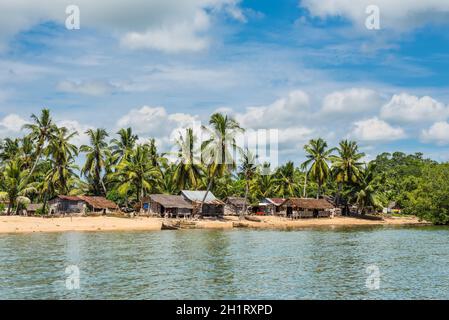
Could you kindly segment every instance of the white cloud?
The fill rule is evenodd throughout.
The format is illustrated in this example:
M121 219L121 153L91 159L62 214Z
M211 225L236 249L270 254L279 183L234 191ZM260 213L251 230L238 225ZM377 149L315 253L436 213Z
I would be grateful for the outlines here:
M389 141L401 139L405 137L405 133L402 128L398 127L393 127L386 122L375 117L370 119L358 121L354 123L354 127L352 133L355 138L365 141Z
M352 88L346 90L340 91L336 91L326 96L323 101L322 111L326 113L345 113L343 114L363 112L373 110L380 107L381 102L381 98L379 94L373 90L369 89L361 88Z
M132 127L134 131L143 139L153 137L168 143L174 138L178 136L178 132L184 128L189 127L198 127L198 117L184 113L168 113L164 107L156 107L144 106L138 109L133 109L117 121L117 127Z
M350 0L301 0L300 5L308 9L311 15L323 18L330 16L341 16L347 18L360 28L365 28L365 21L368 16L365 9L370 5L377 5L380 10L380 27L406 31L412 28L420 26L426 23L442 22L446 22L449 15L449 2L446 0L408 0L405 2L402 0L377 0L373 2L372 0L360 0L356 1Z
M426 96L419 98L415 96L404 93L398 95L394 95L389 102L384 105L381 110L381 117L387 119L399 122L411 122L434 121L444 119L446 119L449 113L448 109L445 105L430 97Z
M237 77L232 70L215 68L214 69L200 68L194 68L191 66L180 64L171 64L167 65L152 65L144 68L145 73L141 76L135 77L131 80L127 81L121 81L113 84L119 89L126 92L140 92L154 90L167 90L175 85L177 89L184 88L189 90L201 88L206 88L209 90L216 90L236 86Z
M89 129L91 129L95 127L89 125L83 124L75 120L58 120L57 122L56 120L56 125L60 127L65 127L70 131L68 132L72 132L76 131L78 134L73 137L72 143L79 147L80 146L84 144L88 145L89 143L89 138L86 132Z
M182 1L174 0L135 0L121 1L99 0L95 1L87 0L79 0L75 3L80 7L81 28L95 28L112 33L122 39L122 43L133 48L151 48L165 51L198 50L207 46L207 42L201 33L206 32L210 29L209 21L211 16L220 11L226 13L235 19L242 21L245 19L243 14L239 7L239 1L233 0L186 0ZM27 0L15 0L14 2L0 1L0 11L2 15L0 22L0 45L18 32L26 30L43 21L53 21L64 24L67 17L64 9L74 2L70 0L35 0L32 4ZM169 37L164 40L163 36Z
M106 82L98 81L88 81L84 82L80 81L77 82L65 80L58 83L57 89L64 92L72 93L76 93L88 95L97 96L103 95L111 92L114 90L114 86Z
M128 33L122 38L121 43L124 46L134 49L138 49L143 48L160 50L165 52L174 53L182 51L200 51L208 47L209 43L209 39L199 34L209 29L209 17L205 12L200 10L195 15L192 21L186 21L168 26L163 26L157 29L147 31L143 33L135 32Z
M309 111L310 101L308 94L301 90L297 90L289 93L287 97L278 99L273 103L267 106L251 107L247 108L245 113L236 113L236 118L243 126L256 129L259 128L282 128L297 125L305 120L300 117Z
M444 121L440 121L442 122L437 122L432 125L429 129L422 130L421 137L421 139L425 142L434 142L440 145L449 144L449 123L448 123Z
M9 135L15 136L20 132L23 125L27 123L23 118L16 114L9 114L4 117L4 118L0 120L0 138L3 138L8 136Z

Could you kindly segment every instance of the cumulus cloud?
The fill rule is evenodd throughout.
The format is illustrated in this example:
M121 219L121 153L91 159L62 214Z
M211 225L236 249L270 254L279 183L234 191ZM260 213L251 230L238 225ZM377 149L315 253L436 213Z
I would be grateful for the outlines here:
M4 138L10 135L13 136L17 136L17 134L22 131L21 130L22 126L27 123L22 117L16 114L9 114L0 120L0 138Z
M419 0L409 0L405 3L401 0L377 0L374 2L371 0L360 0L356 1L350 0L302 0L299 5L308 9L311 15L323 18L334 16L339 16L347 18L360 28L364 28L367 16L366 9L369 5L377 5L380 10L380 18L381 28L386 28L400 30L408 30L411 28L418 27L427 23L442 22L446 22L449 15L449 2L446 0L429 0L425 1Z
M301 90L297 90L289 93L287 97L278 99L273 103L267 106L251 107L247 108L245 112L236 114L236 118L243 126L255 129L260 128L284 128L288 126L297 125L302 122L301 116L306 114L309 110L310 104L310 100L308 94Z
M97 81L80 81L76 82L67 80L58 82L57 89L63 92L84 94L85 95L100 96L112 92L115 88L113 85L107 82Z
M434 123L429 129L423 129L421 135L421 139L425 142L434 142L440 145L442 145L449 144L449 123L444 121Z
M363 112L373 110L377 108L381 105L381 98L379 94L375 91L370 89L360 88L352 88L346 90L336 91L326 96L323 101L322 111L326 113L341 113L345 114Z
M140 135L142 139L153 137L165 142L169 143L173 138L178 136L178 132L187 127L198 127L198 117L196 116L184 113L168 113L164 107L158 106L154 107L148 106L144 106L138 109L133 109L119 119L117 122L117 127L132 127L135 132Z
M80 123L79 121L73 120L59 120L57 121L56 122L57 126L62 127L66 127L69 131L70 132L75 132L75 130L78 134L73 137L72 143L79 147L80 146L85 144L88 145L89 143L89 138L86 132L89 129L91 129L95 127L89 125Z
M207 46L207 41L201 33L207 32L210 27L209 21L211 16L218 12L223 12L236 19L241 21L245 19L237 0L154 0L150 1L144 0L112 1L108 0L79 0L75 3L80 7L81 28L88 27L100 29L117 35L122 39L122 43L132 48L148 48L169 51L190 50L198 50ZM64 24L67 17L65 10L67 6L74 3L70 0L36 0L31 4L26 0L16 0L12 2L0 1L0 11L2 15L0 22L0 41L3 45L6 40L18 32L26 30L43 21L53 21Z
M357 139L365 141L389 141L401 139L405 137L405 133L403 129L399 127L394 127L390 125L386 122L375 117L370 119L358 121L354 122L354 127L352 131L352 135Z
M171 53L174 53L182 51L200 51L208 47L209 42L209 38L199 35L209 28L209 16L203 11L198 11L192 21L186 21L168 26L163 26L156 29L149 30L143 33L135 32L128 33L122 38L121 43L124 46L134 49L139 49L144 48L151 49L155 49Z
M420 98L415 96L404 93L398 95L394 95L389 102L384 105L381 110L381 118L387 119L399 122L410 122L433 121L447 118L449 111L445 105L430 97L426 96Z

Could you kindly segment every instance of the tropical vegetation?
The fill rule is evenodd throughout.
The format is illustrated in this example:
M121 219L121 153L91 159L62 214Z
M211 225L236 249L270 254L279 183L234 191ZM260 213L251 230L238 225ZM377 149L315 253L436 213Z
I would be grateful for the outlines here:
M422 218L440 224L449 224L449 163L440 163L423 157L422 153L406 154L401 152L383 153L368 162L356 141L342 140L337 147L331 147L323 138L311 139L298 154L298 159L304 151L305 161L295 164L291 160L273 169L270 163L257 164L257 155L242 149L236 143L237 135L245 131L236 120L224 114L216 113L212 115L208 125L202 127L208 138L201 143L191 127L180 133L175 142L175 152L162 153L158 148L155 139L142 140L128 127L115 132L109 132L105 129L90 129L86 132L89 142L80 146L75 145L74 139L79 133L57 125L48 109L43 109L40 114L31 116L30 123L23 126L24 136L16 138L4 137L0 142L0 208L7 214L17 214L30 203L44 203L43 213L49 199L59 194L104 196L116 202L122 207L138 206L143 198L152 193L178 194L182 189L205 190L223 199L230 195L244 197L250 203L256 203L263 197L330 197L344 209L355 208L360 213L379 211L394 202L406 214L415 214Z

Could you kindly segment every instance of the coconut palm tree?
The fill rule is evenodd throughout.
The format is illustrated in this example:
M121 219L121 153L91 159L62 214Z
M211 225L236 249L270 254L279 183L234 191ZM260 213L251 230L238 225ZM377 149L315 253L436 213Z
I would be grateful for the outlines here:
M201 183L201 178L203 174L203 169L201 164L201 160L198 154L196 146L196 137L193 133L192 127L185 130L185 136L179 135L179 138L175 142L178 148L177 157L177 162L173 178L179 190L186 189L187 186L196 190Z
M108 146L107 142L105 140L108 135L105 129L90 129L85 132L89 137L90 141L90 145L83 145L80 147L80 151L86 153L86 161L80 173L85 176L90 178L92 182L92 186L94 195L106 195L106 188L103 180L102 173L106 165L106 161Z
M202 200L200 208L200 212L202 215L202 208L216 176L222 176L227 171L233 170L236 166L233 154L240 149L236 144L236 138L237 134L244 132L237 121L227 116L220 113L214 113L209 120L209 126L211 127L202 126L202 129L208 133L209 137L206 141L203 142L201 147L203 160L206 164L208 168L208 178L209 180L206 191Z
M377 186L379 182L378 179L379 177L375 175L376 169L375 164L371 162L365 169L360 172L359 179L357 184L355 188L356 189L355 196L355 202L357 203L358 209L362 214L365 214L365 210L367 207L378 208L382 208L382 202L385 202L384 196L379 192Z
M22 170L22 163L20 159L14 159L7 162L4 169L2 173L2 179L0 179L1 189L6 191L0 193L0 198L4 201L8 201L7 215L10 215L12 209L15 204L16 206L16 213L17 215L20 205L24 205L30 203L30 199L26 196L36 191L36 189L28 183L29 170Z
M69 141L79 133L75 132L69 132L67 128L63 127L57 129L46 150L46 154L50 165L50 169L47 173L46 179L50 180L53 189L60 193L65 194L69 194L69 182L72 177L76 175L75 171L79 169L75 164L75 158L78 154L78 150L76 146Z
M111 140L111 146L112 154L117 162L119 162L129 154L131 153L138 139L138 135L133 134L131 127L124 129L125 128L120 129L117 133L119 136L118 140L115 138Z
M252 192L255 196L255 198L265 198L273 196L275 192L278 181L274 174L267 174L271 172L271 167L270 163L266 162L257 169L255 177L253 181L253 192Z
M152 165L150 161L148 161L150 154L150 150L143 145L138 145L129 156L117 165L115 174L118 179L118 190L119 194L128 198L129 194L133 191L135 192L137 202L140 202L142 197L147 193L156 190L162 179L161 172L158 168Z
M29 173L28 178L33 174L43 152L44 147L46 142L48 142L51 140L52 136L57 129L56 125L54 124L50 114L50 110L45 108L41 110L40 116L33 114L31 116L33 123L23 125L23 128L31 131L29 136L36 144L34 159L34 163Z
M328 145L323 139L319 138L320 139L311 139L308 144L303 147L305 151L307 160L301 165L305 168L308 168L307 175L314 179L318 186L317 195L316 197L319 198L322 186L327 179L330 173L330 169L328 163L330 161L330 157L334 149L328 149Z
M240 218L244 218L242 217L246 214L247 206L246 206L248 199L248 195L250 186L250 182L253 178L257 170L257 166L256 164L255 157L247 148L244 153L243 151L242 154L242 161L240 167L239 166L240 175L244 178L245 182L245 197L244 195L245 200L243 209L240 215Z
M15 159L16 155L20 152L19 139L4 138L0 145L0 151L1 149L0 156L0 160L5 161L7 161Z
M283 198L292 197L296 196L299 192L299 184L296 178L297 177L297 173L294 166L293 162L290 161L283 165L284 166L279 167L276 173L277 181L275 191L276 194Z
M332 164L332 172L338 185L338 190L336 200L336 204L339 205L342 186L342 184L354 184L360 179L361 173L363 169L363 162L359 161L366 155L358 151L358 146L356 142L352 141L344 140L339 143L339 147L336 149L338 154L330 157Z

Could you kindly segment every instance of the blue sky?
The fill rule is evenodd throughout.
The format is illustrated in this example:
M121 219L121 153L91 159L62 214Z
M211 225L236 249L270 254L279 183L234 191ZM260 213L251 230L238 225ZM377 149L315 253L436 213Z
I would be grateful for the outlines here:
M77 144L86 142L84 131L91 127L105 127L112 135L121 126L132 126L142 139L155 137L162 149L169 149L171 137L181 128L192 123L206 122L211 113L218 110L231 114L248 129L278 129L281 161L289 160L300 161L303 157L302 145L311 138L323 137L332 145L345 138L356 139L370 159L382 151L420 152L439 161L447 161L449 157L449 93L449 31L449 3L445 0L418 1L378 0L381 30L369 30L365 28L366 8L373 1L325 0L280 1L256 0L186 0L181 2L172 0L87 1L79 0L81 30L67 30L65 8L71 1L18 0L13 4L0 0L0 137L21 135L20 126L43 107L50 108L58 122L78 131Z

